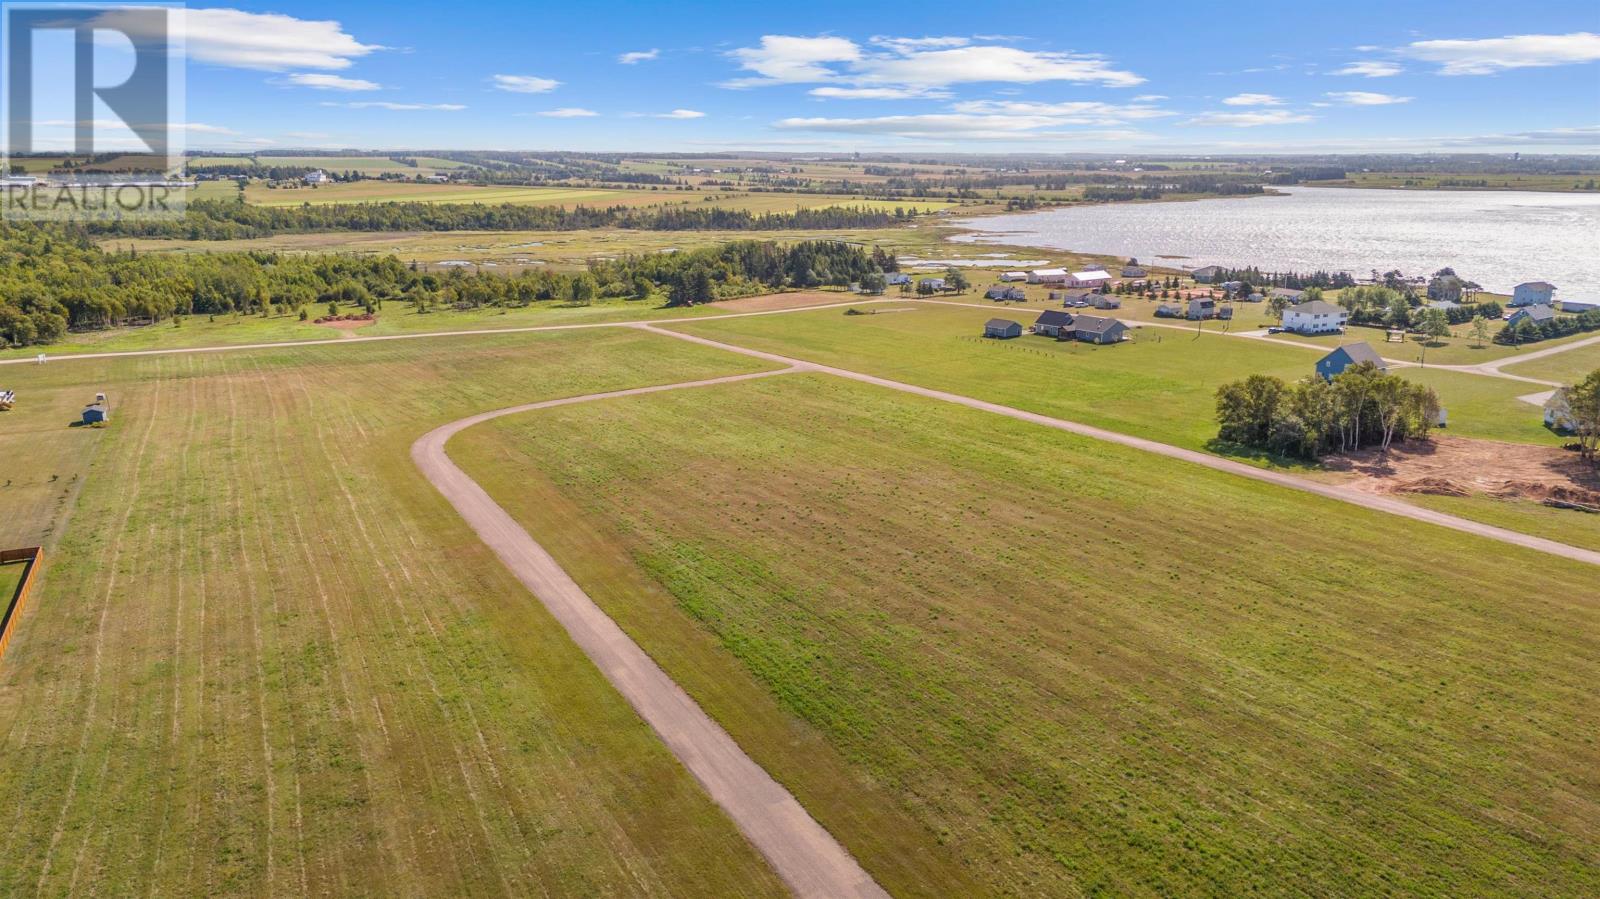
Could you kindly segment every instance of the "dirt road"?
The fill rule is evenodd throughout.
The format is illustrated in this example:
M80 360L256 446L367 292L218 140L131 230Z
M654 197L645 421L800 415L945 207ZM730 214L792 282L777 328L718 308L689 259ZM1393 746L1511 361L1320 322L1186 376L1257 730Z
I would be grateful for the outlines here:
M797 895L804 897L887 897L851 855L804 810L793 796L762 769L669 676L598 607L537 542L445 454L446 441L464 429L497 417L565 405L741 381L812 369L803 363L782 370L560 399L481 413L434 429L413 443L412 457L419 468L519 580L547 607L579 646L699 782Z

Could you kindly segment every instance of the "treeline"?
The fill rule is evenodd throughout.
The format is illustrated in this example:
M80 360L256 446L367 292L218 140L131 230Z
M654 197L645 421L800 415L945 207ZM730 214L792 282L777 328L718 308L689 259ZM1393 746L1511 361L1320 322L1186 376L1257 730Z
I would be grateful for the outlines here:
M1573 315L1557 315L1539 323L1526 318L1498 332L1493 339L1496 343L1504 345L1519 345L1600 330L1600 309L1592 309Z
M1354 277L1348 272L1335 272L1319 271L1304 273L1291 271L1287 272L1264 272L1256 266L1247 266L1239 268L1224 269L1213 279L1212 283L1238 281L1258 287L1280 287L1294 289L1318 288L1323 289L1337 289L1351 287L1356 284Z
M785 246L769 241L737 241L693 251L637 255L593 262L586 271L567 274L536 269L509 276L466 272L460 268L443 273L420 272L394 258L247 252L192 254L144 254L104 251L87 242L34 226L10 226L0 231L0 343L14 346L58 342L68 330L152 323L192 314L312 314L308 307L327 304L359 306L370 313L388 302L404 302L419 310L523 305L548 301L584 304L599 298L647 298L664 294L670 305L689 305L781 289L841 286L878 276L892 257L836 241L807 241Z
M1397 440L1423 439L1436 424L1441 406L1432 389L1383 372L1369 362L1350 367L1332 379L1310 378L1289 384L1274 376L1256 375L1220 387L1216 395L1220 442L1314 461L1331 452L1350 452L1375 445L1385 451Z
M603 228L672 231L722 230L731 231L818 230L886 227L916 216L915 210L899 208L893 212L857 207L830 207L758 214L743 210L681 206L637 208L618 206L604 208L513 205L509 204L436 204L412 202L310 205L283 207L256 206L237 200L191 200L183 217L171 219L102 219L79 224L87 235L218 240L246 239L284 233L335 231L577 230Z
M1438 315L1447 325L1456 325L1470 322L1479 317L1492 320L1500 318L1505 310L1498 302L1467 303L1444 309L1434 306L1424 306L1416 294L1378 285L1366 285L1342 291L1339 303L1351 312L1349 324L1414 330L1424 323L1424 317Z

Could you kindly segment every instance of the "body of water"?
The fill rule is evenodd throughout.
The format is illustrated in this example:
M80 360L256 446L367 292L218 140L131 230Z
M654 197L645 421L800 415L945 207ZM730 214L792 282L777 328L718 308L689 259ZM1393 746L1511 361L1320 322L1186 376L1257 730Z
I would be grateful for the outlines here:
M1228 266L1255 265L1266 271L1347 271L1360 278L1397 268L1409 276L1427 275L1445 266L1495 292L1506 293L1520 281L1545 280L1558 286L1557 299L1600 298L1600 194L1475 191L1428 191L1285 187L1286 196L1218 199L1189 202L1098 205L964 220L960 224L979 233L957 237L957 241L998 243L1135 257L1146 263L1191 268L1212 264Z

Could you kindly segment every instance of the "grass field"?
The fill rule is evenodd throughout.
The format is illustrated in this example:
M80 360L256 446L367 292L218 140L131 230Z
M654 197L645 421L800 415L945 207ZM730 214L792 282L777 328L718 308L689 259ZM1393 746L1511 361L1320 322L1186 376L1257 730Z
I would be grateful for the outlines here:
M1600 515L1553 508L1526 499L1505 499L1482 495L1462 497L1425 495L1409 495L1402 497L1409 502L1439 511L1580 547L1600 551Z
M462 168L464 164L453 160L434 157L414 157L419 165L415 167L408 166L387 157L369 156L358 157L338 156L258 156L253 158L247 157L192 157L187 160L187 167L192 170L254 164L261 167L275 167L313 168L333 172L358 172L370 175L396 174L409 175L451 171Z
M21 582L21 578L26 572L27 564L22 562L0 564L0 617L4 616L5 611L9 606Z
M1350 172L1345 179L1338 180L1307 182L1312 186L1332 187L1393 188L1437 190L1511 190L1534 191L1595 191L1595 175L1513 174L1466 173L1460 174L1382 172Z
M1195 449L1204 449L1216 433L1214 395L1219 385L1257 372L1294 380L1311 375L1317 354L1295 347L1210 333L1201 336L1168 329L1145 328L1130 343L1103 347L1029 336L1006 342L980 339L984 319L1004 312L927 304L910 313L848 317L832 309L757 319L737 319L680 326L692 333L1006 404ZM1515 400L1535 385L1434 369L1398 369L1398 373L1434 387L1449 410L1452 434L1548 445L1559 441L1543 428L1537 408ZM1028 325L1035 316L1015 311L1012 317Z
M54 544L43 578L0 669L0 810L0 895L779 895L782 887L733 827L543 611L411 465L409 443L429 427L475 411L535 399L748 370L750 361L627 330L593 333L281 349L264 352L74 362L4 371L22 402L1 417L0 545ZM94 390L110 394L114 420L105 430L67 427Z
M792 743L792 730L740 711L772 697L922 826L980 887L944 884L942 895L1585 894L1600 889L1594 734L1600 721L1589 687L1600 673L1593 569L970 410L817 375L789 377L532 413L469 430L451 453L549 548L599 602L848 846L856 834L832 822L838 789Z
M1524 363L1510 363L1504 368L1508 373L1554 381L1571 385L1600 368L1600 344L1575 349ZM1593 338L1594 334L1586 334L1582 338ZM1542 343L1536 348L1543 348L1546 344Z

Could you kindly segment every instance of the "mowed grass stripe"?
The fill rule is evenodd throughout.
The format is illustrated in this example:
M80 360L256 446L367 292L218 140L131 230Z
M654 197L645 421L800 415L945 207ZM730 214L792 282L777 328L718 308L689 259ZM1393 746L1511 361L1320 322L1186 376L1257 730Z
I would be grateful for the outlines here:
M846 791L790 753L795 728L751 729L739 693L768 695L916 820L990 892L1239 894L1250 891L1483 895L1594 891L1598 795L1589 684L1600 672L1591 568L1016 422L825 377L801 376L512 417L462 434L451 452L509 511L523 519L594 597L891 889L913 890L878 871L870 843L829 800ZM603 539L569 539L573 510ZM697 622L690 632L664 625L675 608ZM660 587L639 590L623 569ZM705 642L721 646L722 662L707 658Z
M751 363L639 333L613 331L589 335L527 335L418 346L305 347L267 352L95 361L14 371L30 397L52 390L106 389L116 411L109 429L71 432L81 453L103 442L73 520L0 676L0 747L13 774L0 780L0 804L8 810L0 891L129 895L395 894L782 894L776 878L635 715L412 468L406 450L419 431L482 409L535 399L751 370ZM99 681L91 661L102 621Z

